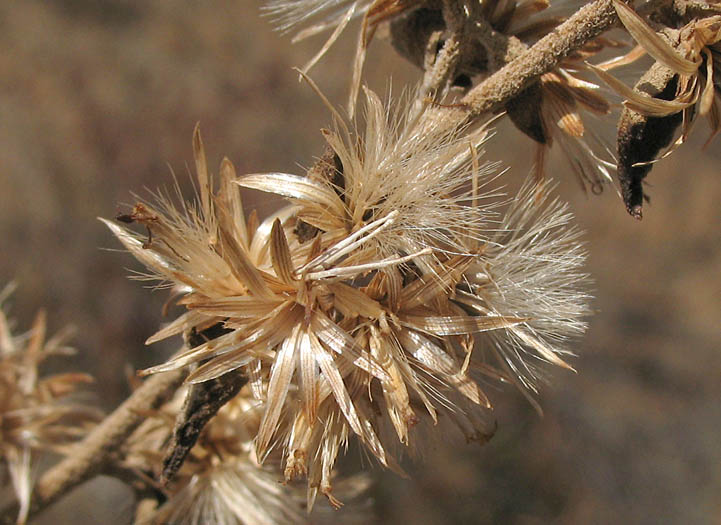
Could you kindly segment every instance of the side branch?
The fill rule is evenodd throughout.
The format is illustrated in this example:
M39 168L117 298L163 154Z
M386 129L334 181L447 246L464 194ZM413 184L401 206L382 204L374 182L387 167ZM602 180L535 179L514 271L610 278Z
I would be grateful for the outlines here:
M30 515L37 513L78 485L100 472L120 446L145 418L144 414L165 402L182 382L185 376L185 370L176 370L155 375L147 380L111 414L104 419L82 442L76 444L68 457L43 474L36 484L33 493ZM14 524L18 512L17 505L13 505L0 513L0 524Z
M522 91L535 79L554 68L562 60L572 52L610 28L618 19L611 0L596 0L583 8L517 58L508 64L468 93L461 102L470 108L470 118L496 109Z
M610 28L619 21L612 0L595 0L584 7L522 54L471 90L459 103L444 111L444 118L449 122L467 121L486 113L500 109L510 100L518 95L536 79L554 68L572 52ZM644 11L652 10L669 0L652 0L644 5Z

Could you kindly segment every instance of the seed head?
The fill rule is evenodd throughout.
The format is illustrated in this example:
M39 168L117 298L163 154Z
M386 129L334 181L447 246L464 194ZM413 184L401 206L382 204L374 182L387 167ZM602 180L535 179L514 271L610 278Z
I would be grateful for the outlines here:
M625 28L638 43L638 49L657 60L631 89L602 68L594 68L599 77L625 99L623 103L625 107L618 124L618 172L623 199L630 214L638 219L642 219L642 207L645 196L642 183L656 161L665 158L685 142L698 116L707 116L711 130L707 145L721 130L721 73L718 66L721 61L721 15L691 21L677 31L668 29L665 33L658 33L630 7L620 1L613 1L617 13Z
M217 325L224 327L214 337L145 372L151 373L192 366L188 382L204 382L236 369L248 376L250 392L264 404L255 439L255 451L261 461L273 450L283 451L285 479L307 476L311 503L318 490L337 503L331 492L333 466L340 451L354 435L380 463L397 471L400 452L417 447L417 424L424 428L452 421L468 440L485 441L493 433L489 415L491 404L479 381L484 377L516 382L524 389L532 389L541 361L564 365L562 341L582 330L587 298L582 291L586 277L578 269L585 257L564 208L555 203L542 212L529 186L512 205L505 219L498 220L499 194L482 190L490 183L490 166L480 167L478 148L487 137L486 129L436 131L421 115L406 119L406 107L393 111L367 90L365 126L361 133L339 119L335 131L324 131L330 150L306 176L278 173L250 175L236 179L229 160L222 161L220 189L213 194L199 134L194 139L200 194L199 203L175 208L166 198L156 207L141 202L129 216L151 230L152 242L112 222L105 221L124 245L156 275L178 287L187 312L149 339L149 343L179 333L198 333ZM238 186L269 191L286 197L290 205L260 222L244 217Z

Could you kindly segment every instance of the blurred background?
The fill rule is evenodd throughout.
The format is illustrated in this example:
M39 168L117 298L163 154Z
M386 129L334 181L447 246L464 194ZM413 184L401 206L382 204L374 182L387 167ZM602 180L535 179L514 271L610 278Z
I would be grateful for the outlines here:
M96 217L112 217L135 201L131 194L172 184L171 169L190 196L191 133L199 120L211 166L228 155L240 173L280 171L301 173L324 148L319 129L330 122L327 109L291 69L314 55L323 39L291 46L289 37L274 33L255 1L135 0L29 0L0 3L0 286L13 279L20 285L9 305L19 328L28 328L38 307L47 309L51 332L71 323L79 329L74 341L80 355L71 362L50 365L85 369L97 378L97 401L109 411L129 393L123 368L139 369L162 361L173 345L145 347L142 342L158 328L164 292L150 292L126 277L140 266L119 247ZM375 468L377 523L434 525L476 523L720 523L721 514L721 138L702 151L708 128L700 121L690 143L653 169L647 190L652 198L642 222L633 221L612 189L597 197L584 195L557 154L549 169L588 235L589 271L595 279L595 313L586 337L577 344L576 374L558 371L540 398L546 414L540 418L523 398L513 391L493 393L499 431L483 448L456 441L452 446L430 450L423 462L409 463L410 481ZM132 515L130 493L121 483L105 479L81 488L36 522L56 524L59 516L82 523L129 523ZM374 41L366 66L366 80L378 93L399 92L419 79L419 72L396 56L387 41ZM344 105L357 26L346 33L312 74L333 103ZM501 160L511 168L504 181L512 192L529 172L532 148L520 133L503 123L487 149L487 160ZM246 197L262 211L277 204L250 193Z

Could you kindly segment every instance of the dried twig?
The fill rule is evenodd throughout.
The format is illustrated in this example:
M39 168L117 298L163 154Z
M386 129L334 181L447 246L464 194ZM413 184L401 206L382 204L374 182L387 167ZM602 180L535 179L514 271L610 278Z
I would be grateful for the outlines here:
M508 101L517 96L537 78L551 70L572 52L610 28L619 21L611 0L596 0L584 7L522 54L474 88L457 104L449 108L443 108L443 119L450 124L468 121L476 117L502 108ZM645 10L652 10L670 0L653 0L645 4Z
M182 465L191 449L195 444L205 426L221 407L233 398L248 381L247 377L237 372L233 371L218 378L201 383L192 385L189 390L182 410L178 415L171 443L163 463L163 468L160 481L161 485L166 485L174 476Z

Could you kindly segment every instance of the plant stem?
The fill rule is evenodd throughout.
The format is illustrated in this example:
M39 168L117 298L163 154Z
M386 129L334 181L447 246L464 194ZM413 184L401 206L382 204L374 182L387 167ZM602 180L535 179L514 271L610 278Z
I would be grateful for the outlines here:
M619 21L611 0L595 0L585 6L519 56L475 87L457 104L442 110L440 117L447 123L455 125L459 122L466 122L478 116L501 109L508 101L517 96L537 78L553 69L572 52L610 28ZM655 9L670 0L652 0L643 6L645 12Z

